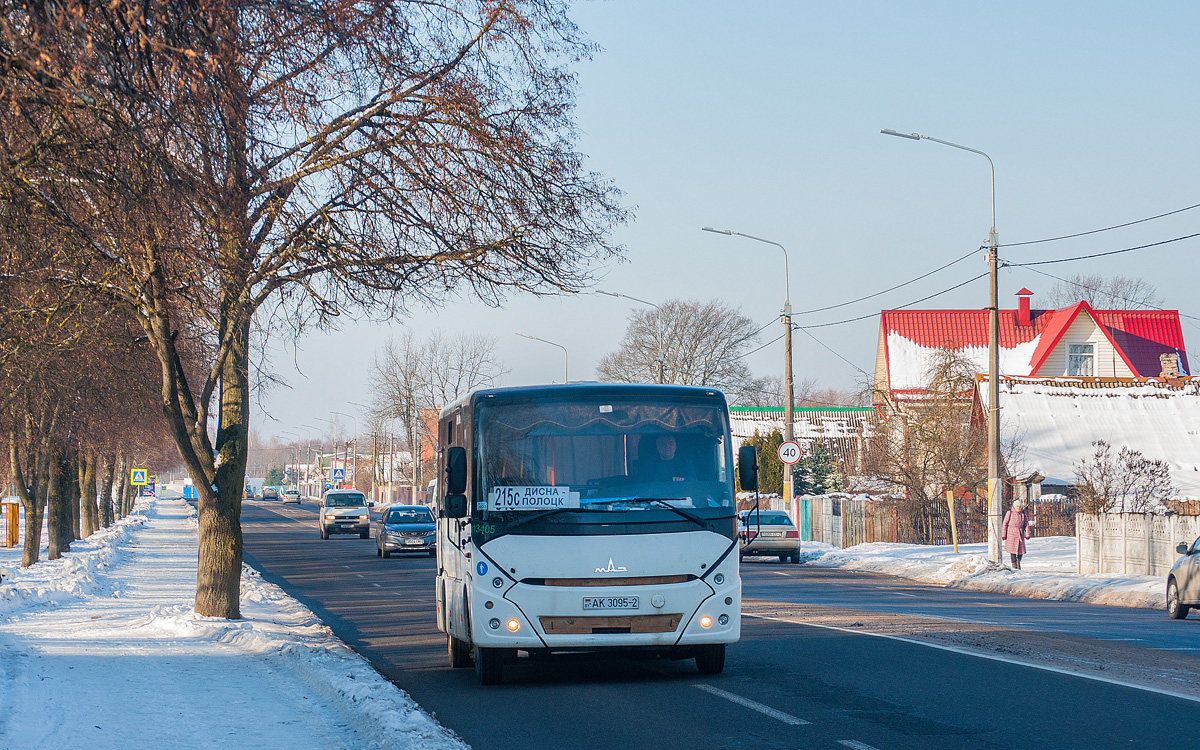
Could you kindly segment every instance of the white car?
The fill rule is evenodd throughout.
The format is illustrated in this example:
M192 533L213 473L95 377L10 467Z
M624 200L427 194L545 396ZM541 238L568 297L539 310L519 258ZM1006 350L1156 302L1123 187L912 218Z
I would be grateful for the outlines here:
M283 491L281 498L281 503L294 503L299 504L301 503L300 492L296 489L288 489Z
M331 534L339 533L348 534L357 534L363 539L369 538L370 516L365 495L361 492L349 490L331 490L326 492L321 501L318 523L321 539L328 539Z

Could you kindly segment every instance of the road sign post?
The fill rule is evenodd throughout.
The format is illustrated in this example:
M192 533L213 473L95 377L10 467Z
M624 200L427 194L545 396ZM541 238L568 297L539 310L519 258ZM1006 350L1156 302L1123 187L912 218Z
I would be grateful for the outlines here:
M791 466L799 462L802 453L800 445L794 441L785 441L779 447L777 452L780 461L788 467L785 471L785 476L791 476ZM784 510L791 509L793 513L793 521L800 529L799 508L799 500L794 497L786 497L784 504ZM790 481L784 483L785 491L789 491L795 485Z

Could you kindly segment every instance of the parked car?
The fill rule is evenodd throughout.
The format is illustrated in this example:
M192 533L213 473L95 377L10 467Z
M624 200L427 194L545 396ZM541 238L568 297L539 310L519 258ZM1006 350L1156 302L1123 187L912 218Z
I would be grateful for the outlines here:
M273 486L268 486L263 488L262 495L262 499L266 500L269 499L273 499L278 500L280 497L278 488Z
M293 503L300 504L301 500L299 489L286 489L281 496L281 503Z
M1190 546L1181 542L1176 549L1182 556L1173 566L1167 577L1167 613L1173 619L1185 619L1192 607L1200 607L1200 538L1197 538Z
M377 556L388 558L392 553L411 552L423 552L436 557L436 525L433 515L426 506L392 505L383 507L379 520L374 523L377 543Z
M739 547L739 556L743 559L747 556L777 556L781 562L799 563L800 554L800 533L784 511L743 511L738 515Z
M370 515L365 496L362 492L351 490L329 490L322 496L318 518L318 523L321 539L327 539L331 533L356 533L363 539L369 538L370 528Z

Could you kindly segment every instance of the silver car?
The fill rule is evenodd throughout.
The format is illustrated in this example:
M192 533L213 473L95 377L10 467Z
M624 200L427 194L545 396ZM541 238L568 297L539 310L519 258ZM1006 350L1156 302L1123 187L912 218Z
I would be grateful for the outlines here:
M293 503L300 504L301 502L299 489L286 489L281 496L281 503L285 504L288 503Z
M799 563L800 555L800 534L788 515L782 511L744 511L739 514L739 556L743 559L747 556L777 556L781 562Z
M1176 549L1182 556L1173 566L1167 577L1167 611L1170 618L1177 619L1185 619L1192 607L1200 607L1200 537L1189 546L1185 543L1180 543Z

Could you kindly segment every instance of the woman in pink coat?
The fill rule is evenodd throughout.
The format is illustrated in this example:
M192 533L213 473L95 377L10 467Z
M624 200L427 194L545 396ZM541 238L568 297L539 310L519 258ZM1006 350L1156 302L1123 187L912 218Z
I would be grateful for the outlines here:
M1030 529L1028 519L1023 510L1023 502L1015 499L1010 509L1004 516L1002 527L1002 538L1006 550L1010 555L1013 569L1021 570L1021 558L1026 552L1025 540L1030 538Z

